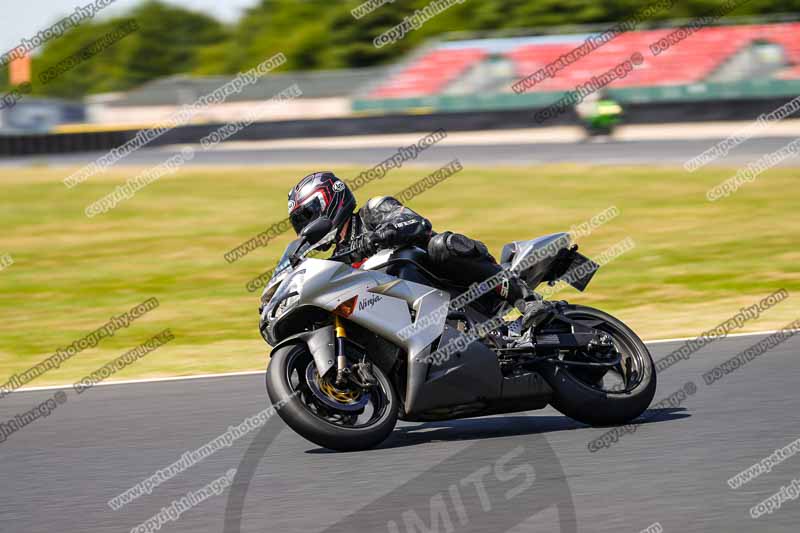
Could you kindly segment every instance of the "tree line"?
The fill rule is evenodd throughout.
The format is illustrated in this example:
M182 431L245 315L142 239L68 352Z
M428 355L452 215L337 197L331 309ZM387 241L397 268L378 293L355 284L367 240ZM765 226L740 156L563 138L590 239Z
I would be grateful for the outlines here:
M116 17L85 22L46 44L34 53L32 59L32 94L76 99L89 94L128 90L154 79L180 74L201 75L235 74L278 52L283 52L289 60L280 70L312 70L365 67L391 62L429 39L446 32L508 30L566 25L611 23L621 20L643 7L642 0L470 0L454 4L391 46L374 47L373 39L429 4L433 0L394 0L357 19L351 12L365 0L263 0L248 10L234 24L224 24L206 14L153 0L149 0ZM93 46L99 38L134 20L138 30L79 63L48 83L38 83L40 74L67 58ZM733 12L732 16L759 15L800 11L800 0L748 0ZM652 21L701 16L713 10L722 0L678 0L669 11L658 11ZM0 73L0 90L9 91L7 66Z

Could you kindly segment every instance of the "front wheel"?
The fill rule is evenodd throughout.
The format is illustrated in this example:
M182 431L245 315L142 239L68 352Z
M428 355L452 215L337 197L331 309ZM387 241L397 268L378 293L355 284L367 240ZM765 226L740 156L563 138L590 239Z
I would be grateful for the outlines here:
M286 402L277 412L292 429L305 438L323 447L340 451L351 451L367 449L377 445L387 438L396 424L398 409L398 398L388 378L377 365L372 365L372 371L377 383L370 389L337 389L328 377L319 377L312 355L305 344L295 344L278 348L272 352L266 375L266 387L271 403Z
M539 371L554 391L551 403L558 411L578 421L594 426L615 425L627 423L642 414L649 406L655 394L657 381L655 366L646 346L636 334L621 321L602 311L585 306L569 305L562 313L568 318L605 333L613 344L613 348L621 356L619 364L609 369L600 369L554 363L543 363ZM581 359L580 354L574 354L574 358Z

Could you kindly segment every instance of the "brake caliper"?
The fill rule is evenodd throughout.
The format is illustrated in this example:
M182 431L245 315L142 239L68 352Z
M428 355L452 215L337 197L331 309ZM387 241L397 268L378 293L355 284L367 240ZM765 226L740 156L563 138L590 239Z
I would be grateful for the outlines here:
M350 377L351 381L355 382L360 388L368 389L377 385L377 380L374 375L372 369L372 364L367 361L363 361L354 365L353 366L354 372Z

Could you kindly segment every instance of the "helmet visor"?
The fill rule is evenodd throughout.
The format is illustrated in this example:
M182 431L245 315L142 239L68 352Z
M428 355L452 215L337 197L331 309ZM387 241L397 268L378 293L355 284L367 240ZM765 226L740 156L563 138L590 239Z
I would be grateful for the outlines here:
M323 213L322 203L318 197L314 197L298 207L290 213L290 221L297 235L311 222L320 217Z

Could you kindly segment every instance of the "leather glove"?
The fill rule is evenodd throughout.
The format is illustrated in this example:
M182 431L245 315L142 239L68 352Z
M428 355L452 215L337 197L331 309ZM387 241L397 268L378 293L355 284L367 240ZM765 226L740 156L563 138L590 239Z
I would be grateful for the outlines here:
M399 233L394 225L389 224L385 227L377 230L375 232L371 232L373 236L372 238L375 243L388 247L396 245L399 235Z
M374 232L367 232L354 238L351 244L350 252L351 256L355 256L359 258L365 258L371 256L377 251Z

